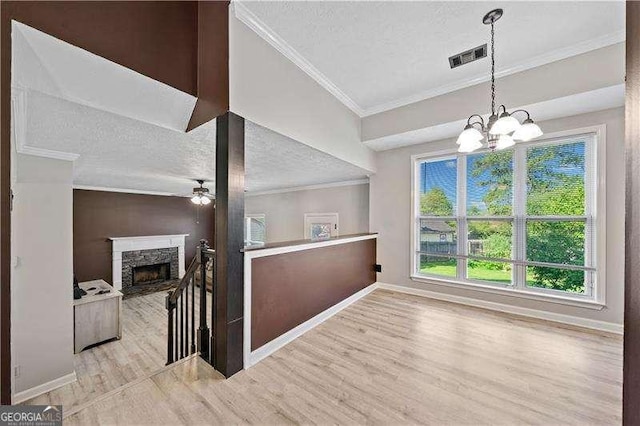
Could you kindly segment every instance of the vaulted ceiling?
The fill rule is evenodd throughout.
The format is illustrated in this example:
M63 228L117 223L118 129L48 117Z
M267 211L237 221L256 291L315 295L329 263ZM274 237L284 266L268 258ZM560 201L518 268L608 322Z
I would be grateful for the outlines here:
M365 116L480 83L488 79L489 60L485 58L452 70L447 57L489 42L489 28L481 23L484 14L495 7L504 8L504 16L496 25L497 72L499 77L624 41L624 2L573 2L569 1L533 2L429 2L372 1L350 2L243 1L236 5L236 15L295 62L358 114Z
M215 119L186 133L185 131L196 101L195 97L24 25L13 22L12 116L17 153L43 156L74 161L74 186L101 189L152 192L187 196L195 184L194 179L206 179L213 188L215 176ZM366 178L367 171L270 130L246 121L246 189L253 192Z

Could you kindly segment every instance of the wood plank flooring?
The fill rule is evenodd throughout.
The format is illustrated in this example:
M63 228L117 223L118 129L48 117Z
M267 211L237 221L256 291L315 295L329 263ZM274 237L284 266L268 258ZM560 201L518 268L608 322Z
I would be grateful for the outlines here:
M123 299L122 315L123 327L122 339L104 343L74 355L74 363L77 377L77 381L24 402L26 404L63 405L65 410L69 412L103 395L127 384L146 377L164 367L166 362L167 340L167 312L165 306L165 299L167 292L159 292L146 295ZM196 293L196 321L198 321L199 308L199 297ZM208 295L208 311L210 306L210 295ZM207 315L210 324L210 311Z
M615 425L621 422L622 340L619 336L594 333L409 295L377 290L253 367L226 380L196 356L97 401L67 418L67 424L287 424L291 423L346 424L372 423L377 424L546 424Z

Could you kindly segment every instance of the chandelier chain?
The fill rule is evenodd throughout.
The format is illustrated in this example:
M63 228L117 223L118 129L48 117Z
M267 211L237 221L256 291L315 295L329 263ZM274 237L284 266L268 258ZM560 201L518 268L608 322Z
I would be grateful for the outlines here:
M494 23L492 20L491 25L491 111L493 116L495 113L495 59L494 36Z

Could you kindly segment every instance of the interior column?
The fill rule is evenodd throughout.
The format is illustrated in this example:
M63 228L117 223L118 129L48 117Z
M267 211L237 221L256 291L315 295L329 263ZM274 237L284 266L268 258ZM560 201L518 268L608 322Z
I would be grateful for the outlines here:
M212 341L213 364L215 368L227 377L243 369L243 333L244 255L242 251L244 244L244 192L245 188L244 149L244 119L230 111L217 118L216 133L216 174L215 243L216 257L214 289L214 301L212 305L213 332Z
M624 345L623 397L623 425L640 425L640 352L640 265L638 261L640 254L640 2L631 1L626 3L626 101L625 109L626 121L625 151L626 155L626 217L625 286Z

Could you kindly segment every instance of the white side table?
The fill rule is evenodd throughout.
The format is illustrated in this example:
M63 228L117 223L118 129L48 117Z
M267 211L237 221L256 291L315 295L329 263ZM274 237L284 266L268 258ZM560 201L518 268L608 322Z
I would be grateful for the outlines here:
M121 338L122 334L121 318L122 314L122 293L111 286L102 279L79 283L79 287L88 293L82 298L74 301L74 353L79 353L85 348L91 345L115 338ZM108 290L108 293L96 294L102 290Z

